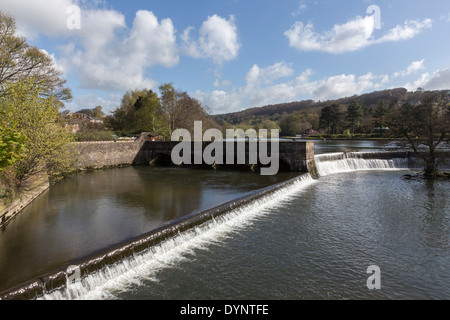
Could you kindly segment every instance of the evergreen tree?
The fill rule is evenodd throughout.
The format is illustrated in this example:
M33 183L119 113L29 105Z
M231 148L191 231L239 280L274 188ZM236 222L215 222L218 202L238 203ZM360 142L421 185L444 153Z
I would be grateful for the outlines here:
M335 134L339 132L342 128L343 122L343 118L344 114L342 113L338 104L334 103L329 106L323 108L321 112L319 123L319 128L324 130L328 133Z
M389 110L386 106L384 102L385 101L380 101L380 103L379 104L375 110L373 117L374 117L374 123L375 127L380 129L380 130L386 127L389 120L388 118L389 116Z
M359 102L355 101L352 101L348 107L346 114L346 119L348 126L350 129L352 134L354 134L356 128L357 130L361 125L362 121L364 117L364 110L362 106Z

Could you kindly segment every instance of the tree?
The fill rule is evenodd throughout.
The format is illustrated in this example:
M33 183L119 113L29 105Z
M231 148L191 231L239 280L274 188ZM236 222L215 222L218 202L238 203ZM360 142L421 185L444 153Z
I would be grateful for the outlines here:
M93 109L92 116L95 118L100 118L104 117L104 112L103 114L102 106L97 106Z
M15 19L11 16L1 11L0 13L0 97L6 94L5 87L9 81L15 82L21 79L33 79L33 84L39 87L42 95L52 96L58 100L68 100L72 97L70 89L64 87L66 80L63 79L60 71L55 67L53 59L43 51L28 44L24 38L16 35L16 26Z
M159 99L156 93L151 90L147 90L149 91L144 91L142 95L137 99L134 105L135 114L136 120L136 130L140 132L153 132L162 135L167 136L167 128L166 123L163 116Z
M386 128L389 120L389 110L386 106L383 100L382 99L375 110L373 117L374 117L374 123L375 127L380 129L381 130L384 128Z
M303 133L306 130L312 127L311 123L308 120L307 114L303 113L296 113L289 115L285 115L280 119L279 123L281 130L282 135L290 135L294 136L297 134Z
M140 95L144 92L140 90L130 90L125 93L122 98L120 107L113 111L113 117L107 119L107 125L110 129L122 134L128 134L133 132L137 126L135 114L135 110L134 106Z
M21 158L24 147L25 139L23 135L14 128L12 128L9 124L4 122L5 123L0 123L0 173L8 167L15 164L17 160Z
M113 117L107 119L107 126L111 129L119 133L133 134L145 131L150 131L170 139L172 130L180 129L186 129L193 133L194 125L194 121L202 121L204 130L211 128L216 128L220 129L218 124L210 117L208 108L204 106L196 99L191 97L185 92L176 91L171 84L166 84L159 87L161 94L160 98L151 90L142 90L128 91L122 98L121 106L113 112Z
M280 130L280 126L274 121L266 119L259 119L255 121L252 124L251 128L256 130L257 132L262 129L268 130L267 131L267 137L271 137L272 130ZM246 130L249 129L248 127Z
M121 106L113 112L113 117L108 119L107 122L108 127L117 132L127 134L134 134L142 132L153 132L164 136L168 136L168 127L161 108L160 101L156 93L151 90L141 90L129 91L125 93L122 99Z
M334 103L329 106L324 107L321 112L319 124L319 129L325 129L329 133L334 134L338 133L338 131L342 129L343 119L343 114L340 109L340 104Z
M215 128L220 129L218 124L211 118L209 114L209 110L205 107L196 99L191 97L185 92L176 92L176 108L173 117L173 129L186 129L193 134L194 124L195 121L202 121L202 126L203 130L207 130L209 128Z
M39 173L46 173L52 178L58 178L60 174L71 170L74 159L74 152L70 146L73 136L70 130L63 123L59 109L59 101L51 95L47 96L43 94L46 90L45 84L41 87L35 79L29 77L24 80L19 80L14 83L9 81L4 87L5 94L0 97L0 106L3 112L0 116L0 123L8 122L11 127L16 129L24 139L24 144L21 156L14 164L14 171L17 187L21 187L29 178Z
M177 94L174 88L172 83L167 83L160 86L159 87L161 95L160 101L162 109L167 119L168 125L169 135L171 135L174 128L175 115L177 106Z
M96 118L101 118L105 116L105 115L102 110L102 106L97 106L93 109L82 109L76 112L77 113L82 113L90 116Z
M449 137L450 133L450 111L445 105L441 97L434 94L426 94L420 104L415 106L408 103L394 109L393 115L389 125L393 133L398 137L405 138L409 145L417 156L423 160L425 164L424 172L426 177L434 177L438 174L437 163L436 150L443 141Z
M352 101L348 107L347 110L345 117L352 134L354 134L355 130L355 128L359 128L361 125L364 115L364 110L361 104L357 101Z

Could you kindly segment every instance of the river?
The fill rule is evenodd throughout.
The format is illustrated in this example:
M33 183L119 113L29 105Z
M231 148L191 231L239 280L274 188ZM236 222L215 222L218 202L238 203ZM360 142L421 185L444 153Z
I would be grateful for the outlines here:
M142 253L92 275L68 288L48 294L41 299L277 299L290 300L311 299L447 299L450 295L448 270L450 266L450 204L447 199L450 192L450 182L446 180L427 181L418 179L402 179L403 174L411 172L400 161L384 166L377 165L369 170L327 170L318 180L307 177L288 187L206 225L180 235ZM129 167L80 174L60 182L21 213L0 234L0 291L106 247L134 237L189 213L198 212L272 184L294 178L294 173L284 173L271 177L245 172L221 171L151 167ZM390 149L380 142L359 141L319 141L315 149L317 155L348 150L373 152ZM379 267L381 288L369 290L367 268L374 265ZM323 163L323 170L333 163Z

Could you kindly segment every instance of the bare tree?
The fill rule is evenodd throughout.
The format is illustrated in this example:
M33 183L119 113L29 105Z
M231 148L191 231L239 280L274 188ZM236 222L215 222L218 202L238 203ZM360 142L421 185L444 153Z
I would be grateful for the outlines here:
M404 138L417 156L423 160L425 164L424 172L427 177L435 177L438 173L436 152L438 148L450 135L450 110L445 104L441 95L428 94L424 96L421 104L415 106L407 103L393 110L393 114L389 125L392 132L398 137Z
M6 94L4 88L7 82L15 82L21 79L33 79L35 85L44 89L43 94L51 95L60 100L68 100L72 98L70 89L64 87L66 81L62 77L62 73L55 67L53 59L43 51L28 44L25 38L16 35L16 25L15 20L12 16L0 11L0 97Z

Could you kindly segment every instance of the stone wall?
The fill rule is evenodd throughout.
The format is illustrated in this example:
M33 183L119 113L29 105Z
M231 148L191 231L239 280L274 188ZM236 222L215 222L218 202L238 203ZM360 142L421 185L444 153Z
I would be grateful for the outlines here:
M81 170L137 164L150 164L156 162L160 162L171 163L171 150L180 142L174 141L148 141L147 134L143 133L136 141L130 142L99 142L73 143L78 155L78 159L76 168ZM293 171L304 172L310 171L314 175L315 170L314 157L314 142L310 141L281 141L279 144L279 156L281 168L288 168ZM245 142L245 159L249 160L249 142ZM191 163L194 163L193 156L195 148L192 141L191 152ZM202 142L202 150L210 143L208 142ZM238 150L237 142L235 142L234 151ZM271 145L269 142L267 146L270 154ZM223 149L225 153L226 146L224 142ZM226 163L225 154L223 163Z
M84 142L73 143L74 148L78 154L75 168L79 170L92 169L96 169L106 167L115 167L127 165L130 165L136 162L137 157L144 143L147 139L147 135L143 133L139 138L134 141L124 141Z

